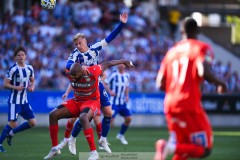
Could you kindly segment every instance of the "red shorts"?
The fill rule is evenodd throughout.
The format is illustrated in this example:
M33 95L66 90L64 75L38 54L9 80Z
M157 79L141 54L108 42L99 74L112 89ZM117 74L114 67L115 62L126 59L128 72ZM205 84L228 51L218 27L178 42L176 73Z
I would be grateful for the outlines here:
M94 116L100 112L100 101L96 100L81 101L77 101L73 99L70 99L66 101L61 104L64 105L70 112L74 117L78 117L84 108L90 108L92 111L94 115L92 116Z
M166 117L168 125L168 128L170 132L170 138L171 138L175 139L177 143L188 143L200 145L206 148L212 148L213 142L212 128L205 112L201 112L201 113L184 113L178 114L167 114Z

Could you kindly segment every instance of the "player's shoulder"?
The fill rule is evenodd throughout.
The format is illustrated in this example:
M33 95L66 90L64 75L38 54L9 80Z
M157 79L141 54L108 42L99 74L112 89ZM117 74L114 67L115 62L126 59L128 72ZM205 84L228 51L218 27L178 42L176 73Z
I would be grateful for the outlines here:
M27 68L33 69L33 66L30 64L25 64Z
M130 77L130 74L128 72L124 72L124 74L126 77Z
M16 63L14 64L7 70L11 71L15 71L17 68L17 64Z
M192 45L198 45L199 47L206 48L211 48L209 44L200 40L194 39L189 40L187 41Z

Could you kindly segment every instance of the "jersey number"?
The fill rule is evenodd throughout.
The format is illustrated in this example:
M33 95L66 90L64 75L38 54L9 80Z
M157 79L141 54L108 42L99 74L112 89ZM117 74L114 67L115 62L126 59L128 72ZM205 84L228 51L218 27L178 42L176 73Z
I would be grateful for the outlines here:
M183 84L184 80L185 81L187 69L188 67L189 59L187 57L183 57L178 60L174 60L172 64L172 71L173 77L176 83L181 84Z

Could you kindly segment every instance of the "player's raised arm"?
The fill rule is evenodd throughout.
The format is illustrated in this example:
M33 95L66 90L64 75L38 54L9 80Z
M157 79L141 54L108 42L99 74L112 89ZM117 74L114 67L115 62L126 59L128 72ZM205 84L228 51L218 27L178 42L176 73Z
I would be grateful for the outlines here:
M126 12L122 12L124 13L120 14L120 22L116 28L105 38L106 43L109 44L112 40L116 38L116 37L121 31L125 23L127 22L128 18L128 13Z
M133 67L133 65L132 61L124 59L119 59L121 60L113 60L105 62L104 61L101 65L102 69L102 71L105 71L107 68L118 65L119 64L123 64L128 67Z

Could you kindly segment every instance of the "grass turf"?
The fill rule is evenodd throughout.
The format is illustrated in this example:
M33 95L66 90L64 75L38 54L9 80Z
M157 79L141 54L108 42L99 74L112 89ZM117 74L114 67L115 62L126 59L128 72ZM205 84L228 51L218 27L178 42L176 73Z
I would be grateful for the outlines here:
M3 144L4 148L8 151L5 153L0 153L0 160L38 160L43 159L43 157L47 155L50 149L51 145L48 128L42 128L38 127L30 130L19 133L15 135L12 142L12 146L8 146L5 139ZM113 152L154 152L155 150L154 145L156 140L160 138L168 138L167 128L129 128L129 130L126 134L126 138L130 145L122 145L115 137L119 129L120 128L111 128L108 139L111 144L111 148ZM240 160L240 128L214 128L214 148L212 153L210 157L206 158L206 160ZM78 154L75 156L71 155L66 146L62 151L61 155L55 157L52 159L61 160L79 160ZM85 139L82 132L77 140L77 152L88 152L89 148ZM64 128L59 128L59 143L63 137ZM2 130L3 127L0 128Z

